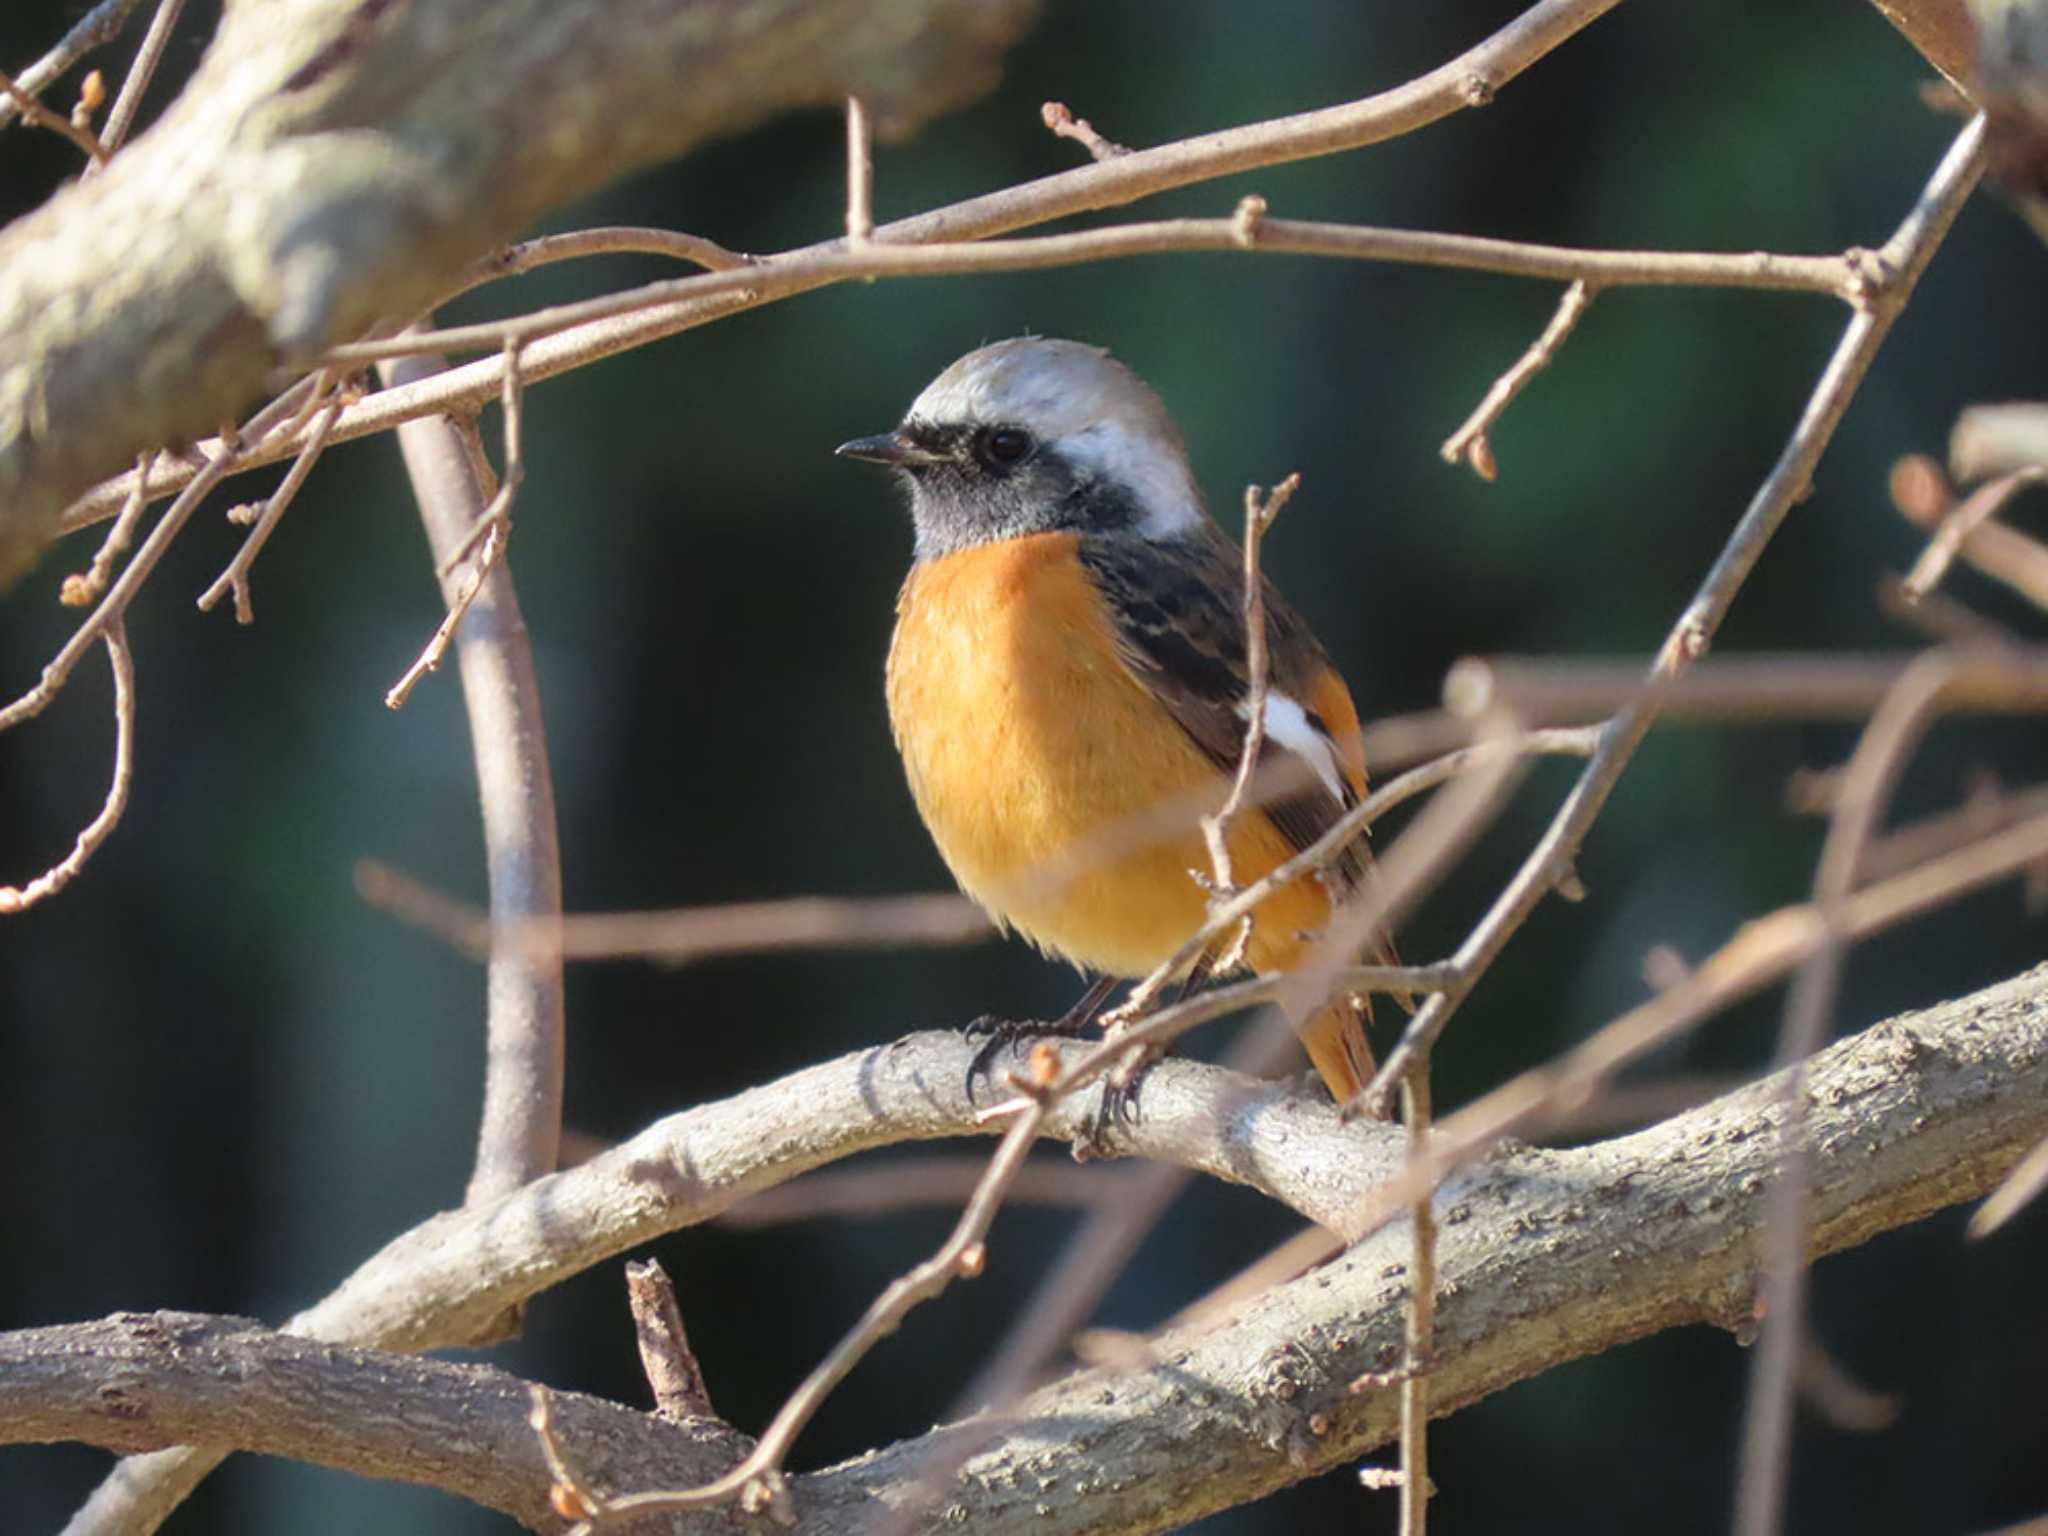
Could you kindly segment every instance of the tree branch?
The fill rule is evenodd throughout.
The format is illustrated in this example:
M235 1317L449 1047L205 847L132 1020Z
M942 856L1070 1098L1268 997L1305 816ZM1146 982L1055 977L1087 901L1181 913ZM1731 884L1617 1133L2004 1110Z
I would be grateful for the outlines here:
M345 59L350 76L392 101L421 98L392 131L434 137L433 105L468 92L478 96L485 121L469 123L458 165L480 183L456 192L517 200L420 231L422 201L445 206L443 190L411 186L412 152L397 160L396 185L381 185L352 160L301 186L297 143L261 113L251 116L280 143L261 138L245 156L207 149L202 163L224 166L190 202L166 196L147 181L115 196L95 189L89 205L68 194L0 237L0 344L20 326L24 359L69 361L78 383L49 391L52 414L35 458L11 426L0 391L0 490L15 509L0 530L0 567L28 559L69 499L145 447L210 426L223 412L218 403L254 391L273 361L264 337L305 350L361 332L377 314L423 308L462 265L551 205L544 193L587 190L626 166L580 161L511 191L491 185L492 176L525 176L516 160L481 158L470 139L508 146L568 140L587 153L575 132L536 136L521 130L535 118L577 123L593 109L603 120L590 129L601 149L621 121L670 121L668 113L620 113L617 103L630 93L667 101L679 94L672 79L648 83L650 26L612 8L595 12L527 0L500 10L506 41L463 39L454 59L380 34L371 60ZM1498 89L1620 0L1539 0L1528 11L1462 55L1402 85L1352 103L1216 132L1080 167L877 228L869 247L972 241L1224 175L1381 142L1490 100ZM900 93L921 79L951 87L937 109L988 77L987 55L933 59L948 38L943 20L963 11L1002 42L1008 35L983 6L944 0L888 0L893 6L933 17L904 58L874 57L876 38L900 39L906 26L858 25L856 0L837 0L808 28L825 58L802 56L778 91L815 83L818 68L837 70L833 102L854 90L899 126L907 108L855 76L867 70ZM182 382L135 403L136 418L119 408L124 375L141 373L98 306L80 297L77 325L62 336L29 329L29 319L74 294L93 296L104 274L87 258L105 244L122 245L120 270L147 273L161 260L168 293L148 296L166 329L160 362ZM529 382L683 330L738 307L730 293L580 325L521 354ZM499 393L502 359L470 364L408 391L381 391L377 411L337 422L338 442L422 413L473 408ZM92 186L124 189L148 171L128 164L159 141L190 154L228 134L226 123L198 106L223 70L204 68L171 114ZM664 153L788 102L759 99L760 81L749 79L737 105L711 90L666 128ZM238 207L263 208L262 197L282 201L266 246L251 253L218 252L224 221L217 206L231 191ZM667 24L682 30L709 9L723 19L748 15L771 0L723 0L677 13ZM678 72L727 86L715 47L679 59ZM501 46L512 61L528 60L560 102L532 101L520 68L496 66ZM9 256L30 239L65 263L46 273ZM163 230L164 251L127 252L138 226ZM246 301L225 276L251 267L266 282ZM245 33L224 31L208 63L252 46ZM309 223L309 257L279 248L279 239ZM845 249L833 239L790 255L809 258ZM517 110L518 125L491 133L492 114ZM195 328L206 342L204 375L194 374ZM75 508L64 526L111 514ZM703 128L698 120L723 105L731 117ZM829 273L788 289L796 293L827 282ZM288 256L310 272L273 270ZM357 220L354 203L367 203L375 217ZM619 53L598 61L568 49ZM261 28L288 27L268 13ZM536 47L563 55L536 60Z
M836 102L855 90L897 131L982 92L994 79L997 59L1035 9L1030 0L638 0L591 7L522 0L485 7L458 26L445 6L275 0L260 7L231 7L192 80L161 120L106 166L0 234L0 358L0 577L25 566L71 496L144 447L192 437L245 406L280 359L302 359L387 317L421 310L464 264L554 207L630 171L792 108Z
M1322 1270L1251 1300L1222 1328L1212 1321L1157 1338L1137 1369L1079 1371L1028 1398L1002 1420L974 1419L790 1484L796 1507L812 1529L851 1530L912 1498L923 1469L968 1438L983 1442L924 1513L920 1528L1040 1533L1161 1531L1357 1457L1397 1432L1398 1390L1350 1391L1352 1381L1400 1360L1407 1233L1390 1227ZM1441 1416L1555 1365L1682 1323L1748 1326L1776 1143L1780 1082L1772 1077L1635 1135L1567 1151L1506 1148L1441 1189L1433 1410ZM524 1384L495 1371L313 1344L233 1321L160 1314L0 1336L0 1441L80 1439L125 1449L191 1438L445 1487L551 1531L566 1524L544 1508L548 1479L530 1429ZM1815 1180L1811 1249L1829 1254L1988 1190L2048 1128L2048 966L1977 994L1879 1024L1823 1052L1808 1065ZM739 1437L557 1393L557 1434L583 1478L607 1493L704 1480L745 1452ZM1286 1121L1286 1161L1297 1170L1335 1157L1368 1183L1400 1161L1397 1131L1338 1125L1336 1113L1204 1066L1167 1064L1176 1091L1212 1105L1242 1097ZM906 1057L919 1057L935 1097L957 1080L963 1048L951 1040L942 1069L922 1035L864 1058L893 1113ZM486 1244L526 1230L509 1204L487 1216ZM718 1511L673 1523L675 1531L726 1529L727 1515ZM1085 1445L1087 1475L1049 1444ZM577 1214L547 1201L550 1221Z

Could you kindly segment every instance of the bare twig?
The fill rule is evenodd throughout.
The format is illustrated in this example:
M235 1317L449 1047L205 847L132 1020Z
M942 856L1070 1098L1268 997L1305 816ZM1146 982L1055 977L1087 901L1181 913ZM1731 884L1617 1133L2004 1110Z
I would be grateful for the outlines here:
M206 467L190 479L97 605L43 671L38 683L0 711L0 732L38 715L55 698L91 644L124 615L129 603L192 512L234 463L235 450L223 448L208 460Z
M113 704L116 729L113 771L107 794L99 814L78 834L70 854L22 887L0 886L0 914L16 914L65 888L116 827L127 805L133 773L133 743L135 716L134 670L121 617L116 614L102 629L113 680Z
M601 1496L581 1483L569 1462L556 1434L553 1418L552 1395L545 1386L534 1384L529 1389L531 1407L529 1422L550 1474L549 1503L561 1519L589 1521L601 1512L604 1502Z
M874 230L872 137L865 103L858 95L849 95L846 101L847 167L846 175L847 197L845 221L846 243L849 250L859 250L870 242Z
M694 1489L635 1494L604 1501L593 1514L590 1524L735 1501L752 1510L771 1506L786 1524L791 1516L781 1470L792 1444L829 1394L879 1340L895 1329L910 1310L946 1289L955 1278L978 1276L985 1263L985 1236L1010 1182L1021 1168L1046 1114L1052 1067L1058 1060L1056 1052L1039 1056L1032 1090L1040 1096L1014 1119L975 1193L948 1239L934 1255L891 1284L779 1410L753 1452L727 1475Z
M2048 1185L2048 1139L2036 1145L1973 1215L1967 1228L1969 1237L1976 1239L1987 1237L2035 1199Z
M1366 1092L1367 1103L1382 1107L1416 1055L1428 1051L1478 979L1541 901L1569 875L1579 848L1662 705L1662 679L1680 672L1706 649L1746 578L1798 498L1884 338L1983 169L1984 123L1980 115L1958 135L1911 213L1873 259L1868 294L1850 322L1776 465L1756 493L1716 562L1669 634L1658 664L1636 699L1622 709L1605 728L1602 743L1534 850L1454 956L1468 980L1424 1004Z
M911 1156L871 1160L852 1168L821 1171L752 1196L716 1218L718 1226L745 1229L825 1219L863 1219L905 1211L959 1206L972 1197L986 1171L985 1157L965 1154L956 1156ZM1123 1203L1133 1184L1134 1168L1035 1160L1020 1169L1005 1204L1088 1211Z
M160 63L184 4L184 0L161 0L99 137L105 156L111 156L125 140L140 106L142 98ZM106 162L101 158L89 169L88 174Z
M673 1285L663 1267L656 1259L627 1263L624 1272L639 1351L658 1415L676 1420L716 1417L701 1366L690 1347Z
M1915 632L1933 643L1962 648L2012 645L2019 643L2013 631L1964 603L1935 590L1919 597L1907 593L1903 578L1888 573L1880 576L1876 585L1877 608L1886 617Z
M470 579L449 602L446 614L420 655L386 694L384 703L393 710L401 708L420 678L439 667L465 614L482 590L494 564L500 559L510 532L510 509L524 476L521 442L522 377L516 341L505 344L502 400L504 465L498 489L454 552L440 562L444 575L474 555Z
M1439 454L1450 465L1464 459L1481 478L1490 482L1497 476L1497 464L1487 435L1511 403L1541 369L1546 368L1589 307L1599 289L1581 277L1567 288L1552 319L1520 359L1495 381L1472 414L1443 444Z
M1826 942L1829 928L1812 904L1783 908L1744 924L1726 944L1694 969L1681 984L1609 1023L1554 1064L1522 1074L1440 1121L1429 1159L1378 1189L1347 1218L1343 1229L1354 1234L1373 1230L1411 1205L1421 1189L1434 1185L1505 1136L1540 1134L1557 1116L1570 1114L1622 1067L1720 1010L1789 974ZM1918 867L1859 889L1843 904L1838 927L1843 938L1863 938L1951 902L1961 895L2026 870L2048 857L2048 815L1956 848Z
M1102 1203L1068 1242L1047 1276L1038 1284L1003 1341L954 1400L953 1409L963 1415L988 1407L999 1414L1019 1397L1074 1339L1142 1242L1182 1192L1191 1176L1189 1170L1168 1161L1153 1161L1131 1172L1116 1200ZM1233 1044L1224 1061L1225 1070L1258 1078L1269 1076L1297 1049L1285 1019L1273 1014L1264 1027L1250 1026ZM927 1470L927 1482L942 1482L956 1460ZM959 1460L972 1453L970 1445L957 1447ZM1106 1149L1110 1142L1099 1137L1097 1144ZM1115 1128L1104 1127L1105 1139Z
M1785 1482L1789 1471L1791 1414L1802 1346L1810 1176L1804 1062L1820 1047L1834 1005L1846 944L1844 911L1859 879L1861 859L1881 820L1903 765L1939 703L1953 665L1946 653L1930 652L1914 664L1873 716L1849 764L1815 877L1813 906L1821 924L1821 939L1801 965L1788 1001L1777 1059L1783 1071L1779 1124L1780 1171L1769 1204L1763 1259L1763 1334L1752 1381L1738 1492L1737 1530L1744 1536L1773 1536L1781 1528Z
M2048 480L2048 467L2030 466L2001 476L1980 486L1942 518L1928 545L1904 580L1903 593L1914 602L1924 598L1937 586L1964 545L1976 531L1995 517L2016 494L2028 485Z
M1093 164L885 226L877 232L876 245L972 241L1095 208L1118 206L1155 192L1253 168L1380 142L1492 99L1500 88L1615 5L1618 0L1540 0L1531 8L1473 48L1413 81L1354 103L1198 137ZM530 382L690 327L739 307L728 297L715 305L692 302L613 322L603 322L535 347L521 361ZM342 415L335 438L344 442L415 416L472 409L500 391L503 363L493 359L454 370L424 388L383 394ZM1708 264L1768 286L1809 286L1778 258L1753 255L1711 259ZM104 484L68 509L58 522L61 530L100 520L118 506L122 492ZM1808 277L1824 291L1847 293L1851 268L1840 257L1825 259ZM755 289L744 303L766 302L787 292ZM279 444L266 449L262 463L282 457L297 445ZM1239 233L1231 220L1217 233L1236 248ZM1565 270L1562 281L1590 274L1615 282L1616 274Z
M1265 717L1269 686L1268 643L1260 553L1263 537L1301 482L1298 472L1288 476L1264 495L1258 486L1247 486L1244 498L1245 520L1243 547L1247 689L1241 709L1246 725L1238 765L1224 804L1213 815L1202 817L1201 827L1211 860L1215 899L1223 899L1237 893L1227 835L1247 804L1247 795L1265 743ZM1243 930L1249 934L1249 917Z
M1960 413L1951 432L1949 447L1949 470L1960 483L1968 485L2021 468L2048 464L2048 402L2008 402L1970 406Z
M685 261L711 271L729 270L753 264L755 257L732 251L714 241L686 232L635 226L602 226L540 236L504 246L472 265L447 297L561 262L609 254L655 254Z
M531 648L508 566L500 562L477 571L466 588L473 605L457 651L482 815L492 915L506 932L545 932L560 919L562 903L559 843L542 708ZM559 1157L565 1026L561 955L486 936L486 1069L475 1161L465 1198L470 1204L493 1198L553 1170ZM409 424L399 432L401 447L446 601L463 577L448 571L480 522L507 504L518 461L517 391L506 401L506 480L492 496L490 470L475 422L443 419ZM437 359L393 366L394 376L439 365Z
M1960 535L1958 553L1978 569L2015 590L2044 610L2048 610L2048 548L2017 530L1996 522L1982 522ZM1914 525L1934 534L1941 530L1954 505L1953 494L1939 465L1924 455L1908 455L1894 467L1890 488L1895 507Z
M1661 682L1660 720L1758 724L1774 720L1835 720L1863 722L1893 689L1912 663L1913 651L1858 654L1755 654L1712 658L1691 664L1682 675ZM1501 704L1530 722L1553 724L1603 718L1627 706L1644 688L1644 670L1638 663L1492 657L1456 662L1444 689L1462 712ZM1954 709L2031 712L2048 705L2048 647L2018 645L1996 652L1959 654L1945 700ZM1441 750L1442 718L1379 721L1366 729L1366 743L1379 760L1412 761L1403 738L1420 738L1434 750Z
M1898 1422L1904 1402L1900 1394L1875 1391L1853 1377L1838 1360L1816 1340L1808 1336L1800 1352L1796 1383L1801 1400L1831 1426L1849 1433L1870 1434L1890 1428Z
M484 959L496 945L506 945L530 956L575 960L645 958L680 965L715 956L815 948L896 947L976 942L995 933L982 910L957 893L874 898L810 897L620 914L571 914L558 919L495 922L486 913L425 886L380 861L363 860L356 867L356 888L364 901L430 933L474 959Z
M1048 100L1041 107L1041 118L1046 128L1059 137L1069 139L1081 144L1093 159L1098 162L1129 154L1129 148L1104 138L1088 120L1076 117L1064 103Z
M153 450L144 453L138 460L134 489L94 557L86 573L67 576L60 587L60 602L65 606L82 607L99 599L105 592L112 575L113 564L130 548L135 530L148 503L149 471L158 454Z
M237 622L247 626L255 621L248 577L254 562L325 449L335 421L344 403L338 396L319 413L302 448L282 482L263 505L243 543L222 574L198 597L197 606L203 611L210 611L224 594L232 591ZM316 385L315 396L326 392Z
M140 0L102 0L73 26L53 48L16 78L17 91L37 97L55 80L63 75L85 54L117 37ZM0 128L14 120L20 111L17 95L10 93L0 97Z
M911 244L927 227L954 228L985 199L881 226L864 248L852 252L836 241L679 281L690 288L655 285L509 320L329 349L326 362L367 361L405 353L429 336L456 348L502 347L507 339L525 340L521 366L529 383L544 380L635 345L836 282L871 278L1027 270L1170 252L1245 251L1412 263L1603 286L1695 286L1805 292L1850 299L1858 290L1858 267L1845 256L1596 251L1461 236L1264 218L1249 245L1239 219L1175 220L981 244ZM464 365L421 385L378 393L345 411L335 430L338 442L375 434L416 416L469 410L502 392L503 361L491 358ZM63 512L57 530L69 531L109 517L128 489L119 475L88 492ZM298 444L280 441L251 453L251 467L285 458ZM1120 166L1154 152L1136 151L1107 166ZM1030 217L1047 219L1072 210L1062 206ZM175 475L161 489L176 490Z
M11 101L24 120L58 134L73 143L95 164L104 163L108 152L90 128L74 122L68 117L45 106L7 74L0 72L0 88Z
M1401 1536L1426 1536L1428 1501L1433 1490L1428 1469L1427 1428L1430 1411L1429 1371L1433 1368L1435 1348L1436 1227L1431 1194L1426 1192L1410 1206L1411 1240L1404 1315L1403 1379L1401 1383ZM1407 1127L1410 1164L1426 1159L1432 1119L1428 1061L1419 1058L1402 1082L1403 1115Z
M1251 243L1239 219L1145 221L1063 234L968 243L909 244L894 237L905 221L879 229L856 249L839 242L762 258L750 267L671 279L497 321L408 333L333 347L321 359L329 365L357 365L427 349L451 351L501 349L507 342L536 343L606 319L651 313L747 291L759 302L851 280L1037 270L1170 253L1246 251L1425 265L1605 286L1721 287L1817 293L1853 302L1861 282L1856 264L1844 256L1589 250L1439 233L1263 218ZM535 377L558 371L537 356Z

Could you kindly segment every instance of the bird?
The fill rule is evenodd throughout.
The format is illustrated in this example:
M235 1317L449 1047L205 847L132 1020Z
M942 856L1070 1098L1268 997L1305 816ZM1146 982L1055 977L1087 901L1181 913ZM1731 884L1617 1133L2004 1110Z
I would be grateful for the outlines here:
M915 399L894 431L840 444L838 456L888 466L908 488L914 559L900 591L885 671L887 711L917 809L958 885L1002 926L1100 978L1064 1019L1030 1031L1078 1035L1120 980L1146 976L1176 954L1204 922L1210 896L1195 873L1211 866L1197 818L1219 807L1244 747L1251 683L1242 552L1206 510L1179 431L1158 394L1105 348L1029 335L982 346L951 363ZM1282 791L1244 809L1227 835L1234 878L1247 886L1314 842L1367 793L1358 715L1345 683L1307 623L1267 581L1262 594L1269 652L1261 771L1286 763ZM1370 879L1369 851L1356 839L1331 865L1276 890L1256 908L1239 964L1262 976L1300 968L1337 908ZM1353 1100L1373 1076L1368 999L1341 994L1296 1023L1316 1072L1339 1104ZM1159 806L1189 806L1184 823L1139 848L1107 847L1114 829ZM1188 969L1193 980L1227 957L1224 938ZM1057 883L1031 877L1066 860L1080 873ZM1394 964L1389 936L1366 941L1375 959Z

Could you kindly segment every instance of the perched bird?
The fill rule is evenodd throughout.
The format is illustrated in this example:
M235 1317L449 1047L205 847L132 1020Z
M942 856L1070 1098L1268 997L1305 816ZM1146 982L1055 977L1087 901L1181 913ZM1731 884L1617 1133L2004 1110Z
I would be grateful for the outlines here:
M1003 924L1103 979L1054 1030L1084 1027L1119 978L1142 977L1169 958L1203 923L1209 898L1192 872L1211 867L1194 808L1168 836L1096 861L1063 885L1029 879L1152 807L1201 799L1214 811L1243 750L1249 688L1242 555L1206 512L1177 429L1156 393L1104 350L1071 341L1023 337L986 346L953 362L917 398L895 432L841 444L838 455L891 466L908 482L916 559L901 590L885 681L890 720L918 809L960 887ZM1267 584L1263 596L1269 655L1263 767L1289 757L1301 768L1285 791L1236 818L1228 842L1236 882L1249 885L1316 839L1366 791L1357 716L1347 688L1303 619ZM1285 886L1258 906L1242 961L1260 975L1297 968L1334 908L1367 877L1364 845L1355 844L1324 873ZM1310 1058L1339 1102L1356 1095L1374 1069L1356 1001L1338 997L1298 1025Z

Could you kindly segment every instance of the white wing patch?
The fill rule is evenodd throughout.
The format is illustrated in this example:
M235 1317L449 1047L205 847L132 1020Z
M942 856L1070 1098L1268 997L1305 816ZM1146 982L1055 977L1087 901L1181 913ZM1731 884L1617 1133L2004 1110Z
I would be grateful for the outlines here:
M1344 780L1330 739L1312 723L1304 707L1286 694L1269 688L1264 707L1264 727L1267 740L1293 753L1308 763L1324 786L1340 805L1345 802ZM1241 704L1237 710L1241 716L1246 712Z

